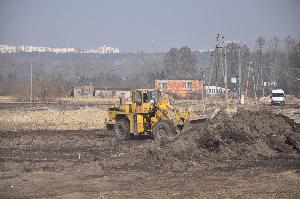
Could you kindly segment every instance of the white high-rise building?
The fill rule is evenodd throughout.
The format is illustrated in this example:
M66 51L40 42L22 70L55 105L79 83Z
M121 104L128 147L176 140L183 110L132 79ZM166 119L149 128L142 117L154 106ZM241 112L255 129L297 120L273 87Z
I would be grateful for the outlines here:
M99 47L95 49L84 49L66 48L46 47L37 47L29 45L14 46L10 45L0 45L0 53L2 54L9 53L13 53L22 52L31 53L35 52L42 53L48 52L53 53L93 53L98 54L96 53L103 54L109 54L120 53L120 52L119 48L115 48L108 46L104 45Z

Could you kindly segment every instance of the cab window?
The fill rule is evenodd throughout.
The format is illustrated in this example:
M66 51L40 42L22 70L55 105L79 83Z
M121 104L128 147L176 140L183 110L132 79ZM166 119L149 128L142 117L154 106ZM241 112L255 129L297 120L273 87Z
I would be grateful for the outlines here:
M136 103L139 107L142 103L142 96L140 91L137 91L135 96L136 98L135 97L136 101Z
M160 99L161 95L159 91L158 90L154 90L152 91L148 91L146 97L147 97L147 101L144 99L145 102L156 102Z
M147 96L150 94L148 93L143 93L143 99L144 103L150 102L149 101L149 97L151 96Z

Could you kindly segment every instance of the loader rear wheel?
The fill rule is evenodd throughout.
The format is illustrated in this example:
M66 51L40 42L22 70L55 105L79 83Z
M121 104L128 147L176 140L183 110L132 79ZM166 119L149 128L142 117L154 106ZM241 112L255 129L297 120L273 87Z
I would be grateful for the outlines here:
M128 140L130 138L129 127L129 122L125 119L121 119L117 121L114 126L113 131L117 139L122 141L124 140Z
M170 122L166 120L162 120L158 122L157 122L154 127L153 130L153 135L155 139L160 140L168 140L170 141L174 139L176 135L176 130L173 124Z

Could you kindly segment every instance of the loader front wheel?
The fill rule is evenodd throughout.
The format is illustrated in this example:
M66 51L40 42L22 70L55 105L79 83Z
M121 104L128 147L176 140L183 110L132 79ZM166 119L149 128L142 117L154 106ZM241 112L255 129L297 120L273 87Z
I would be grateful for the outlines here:
M113 128L113 131L117 139L122 141L124 140L128 140L130 138L129 127L129 122L125 119L121 119L119 120L115 123L115 124Z
M168 140L170 141L174 139L176 135L176 130L173 124L170 122L166 120L161 120L156 123L153 129L153 135L155 139L160 140Z

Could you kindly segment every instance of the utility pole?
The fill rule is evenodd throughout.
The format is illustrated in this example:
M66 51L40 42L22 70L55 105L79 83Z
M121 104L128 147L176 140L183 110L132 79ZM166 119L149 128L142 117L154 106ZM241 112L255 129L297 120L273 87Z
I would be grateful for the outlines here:
M217 61L216 69L215 73L216 77L216 85L215 83L216 89L216 97L218 94L217 90L218 82L218 75L219 61L219 34L217 34L216 41L216 49L215 49Z
M31 79L30 83L31 81L31 85L30 98L30 102L32 102L33 98L32 84L32 60L30 64L31 68Z
M241 46L240 44L239 51L239 75L238 84L239 82L238 92L239 96L238 97L238 102L240 105L241 101L241 97L242 89L241 90L242 86L242 74L241 59Z
M225 65L224 68L225 68L224 71L224 79L225 95L225 104L228 109L228 96L227 81L227 51L226 53L227 47L226 49L227 44L225 44L224 60L225 63L223 64Z
M254 92L255 96L255 101L257 101L257 93L259 81L260 76L259 78L260 70L258 67L256 78L255 89L255 94Z
M260 68L261 77L262 85L262 97L264 97L264 79L263 75L262 60L262 45L259 46L260 50L259 56Z
M201 77L202 81L201 79L202 83L202 93L200 94L202 94L201 98L203 101L204 97L204 79L203 70L202 72L202 79Z
M152 39L151 43L152 45L151 44L152 48L152 52L154 53L155 37L155 35L156 34L152 33Z
M251 69L252 76L253 90L255 97L254 95L256 101L256 86L255 81L254 68L254 64L253 62Z
M245 94L245 98L247 98L248 90L249 81L250 69L252 61L249 63L247 76L246 87Z
M224 78L225 96L225 103L227 104L227 108L229 104L228 101L228 72L227 55L227 44L229 43L233 44L234 43L239 45L240 46L238 54L239 54L239 86L240 88L241 82L240 80L242 79L241 76L241 56L240 58L241 50L241 46L242 42L240 41L232 41L226 40L222 43L224 43L224 59L225 64L224 71ZM241 93L239 88L239 94L238 97L240 98L240 93ZM241 100L239 98L239 103L240 101ZM232 53L234 53L233 50Z
M96 55L97 63L98 65L99 63L99 56L101 48L100 47L99 40L98 43L98 48L97 46L98 50L98 51Z
M212 59L210 67L210 71L209 75L208 86L206 90L206 98L204 102L204 107L202 112L204 113L206 109L206 105L208 97L209 96L208 93L210 89L211 76L213 71L214 61L214 53L211 54Z
M70 48L70 36L68 36L67 43L67 47Z
M262 97L264 97L264 80L263 73L263 69L261 66L261 73L262 87Z
M206 92L206 100L208 98L208 94L210 87L212 73L213 69L214 61L214 54L212 54L212 60L211 67L210 71L208 84L208 88Z

